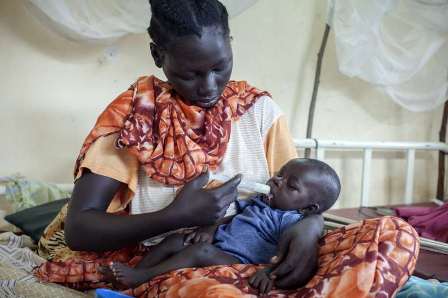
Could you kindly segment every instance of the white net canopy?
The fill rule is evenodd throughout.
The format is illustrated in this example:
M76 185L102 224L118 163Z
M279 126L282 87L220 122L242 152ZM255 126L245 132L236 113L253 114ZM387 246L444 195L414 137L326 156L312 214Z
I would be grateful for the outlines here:
M63 35L68 38L77 41L110 43L123 36L130 34L144 33L149 25L150 19L150 8L148 0L29 0L30 8L44 23ZM226 6L231 17L240 13L254 4L258 0L222 0L221 2Z
M329 0L329 17L328 21L334 32L339 70L347 76L360 78L380 88L397 103L412 111L426 111L437 107L447 99L448 91L448 0Z
M360 78L378 87L399 104L412 111L424 111L434 109L448 98L448 0L329 0L329 23L332 27L335 35L338 62L340 71L346 75ZM149 24L150 16L149 0L28 0L32 11L45 23L56 31L73 40L85 42L99 42L108 44L125 35L145 32ZM221 0L228 9L230 16L235 16L254 4L258 0Z

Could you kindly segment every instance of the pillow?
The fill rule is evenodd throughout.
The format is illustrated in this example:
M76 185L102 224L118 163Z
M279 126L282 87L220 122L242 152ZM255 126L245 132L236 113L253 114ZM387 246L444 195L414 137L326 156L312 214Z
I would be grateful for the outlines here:
M5 216L5 220L9 222L19 228L25 234L31 237L34 241L38 242L42 234L45 229L51 222L56 216L62 208L69 200L68 198L54 201L33 207Z
M9 231L12 232L17 230L18 229L4 219L5 216L14 212L14 207L13 203L5 198L5 196L0 194L0 233ZM1 184L0 187L0 192L2 191L1 188Z

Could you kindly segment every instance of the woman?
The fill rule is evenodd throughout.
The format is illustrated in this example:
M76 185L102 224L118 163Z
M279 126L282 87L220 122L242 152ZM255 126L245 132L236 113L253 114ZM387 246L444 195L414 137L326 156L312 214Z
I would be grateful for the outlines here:
M151 38L150 50L155 63L166 75L167 83L152 76L141 78L111 103L100 116L94 128L86 139L77 161L75 172L75 187L69 207L64 209L47 229L39 245L40 253L52 261L39 267L35 274L43 280L63 283L78 288L103 286L101 274L97 272L98 265L105 264L112 260L132 263L145 251L138 243L173 230L214 224L227 213L232 214L231 204L236 198L240 174L263 183L286 161L296 156L284 117L268 93L254 88L243 82L230 81L233 63L227 12L224 6L216 0L191 0L185 1L151 0L152 18L148 31ZM324 226L321 216L308 216L282 235L273 273L278 288L296 288L305 284L316 271L317 258L320 253L318 274L308 283L303 294L326 294L335 292L364 295L371 292L393 294L404 282L413 269L418 251L414 230L402 222L392 218L364 223L347 230L339 230L322 239L320 252L316 248ZM173 287L173 275L168 275L148 284L132 293L136 296L162 294L190 283L202 285L204 291L233 291L235 297L244 293L252 293L245 279L257 266L236 265L231 267L194 271L179 271L175 278L180 283ZM207 170L218 172L234 177L223 185L212 189L203 189L208 180ZM384 264L393 265L393 272L378 265L374 260L381 255ZM406 243L397 245L397 236L405 233L409 236ZM405 247L405 255L396 260L397 247ZM386 243L391 248L387 251L379 251ZM231 290L228 286L221 287L222 283L232 284ZM226 269L232 271L231 279Z

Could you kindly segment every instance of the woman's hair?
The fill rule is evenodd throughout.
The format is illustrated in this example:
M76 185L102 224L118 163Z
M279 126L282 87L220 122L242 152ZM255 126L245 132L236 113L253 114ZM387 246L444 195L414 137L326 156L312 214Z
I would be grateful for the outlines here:
M221 28L224 34L229 35L228 14L224 5L217 0L149 0L151 7L152 15L148 32L153 42L162 47L166 48L173 38L188 35L194 35L201 37L203 27L216 26Z

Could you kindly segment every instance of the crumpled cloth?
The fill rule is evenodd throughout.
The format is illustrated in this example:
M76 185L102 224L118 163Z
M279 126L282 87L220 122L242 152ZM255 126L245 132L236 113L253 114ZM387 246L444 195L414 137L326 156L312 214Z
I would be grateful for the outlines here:
M427 280L423 279L413 276L412 276L405 285L400 291L395 298L416 298L414 297L423 298L443 298L448 297L448 282L440 282L436 280L432 279L433 280Z
M404 219L413 226L420 236L423 237L443 242L448 242L448 203L446 203L439 207L403 207L395 208L396 214L400 217Z

